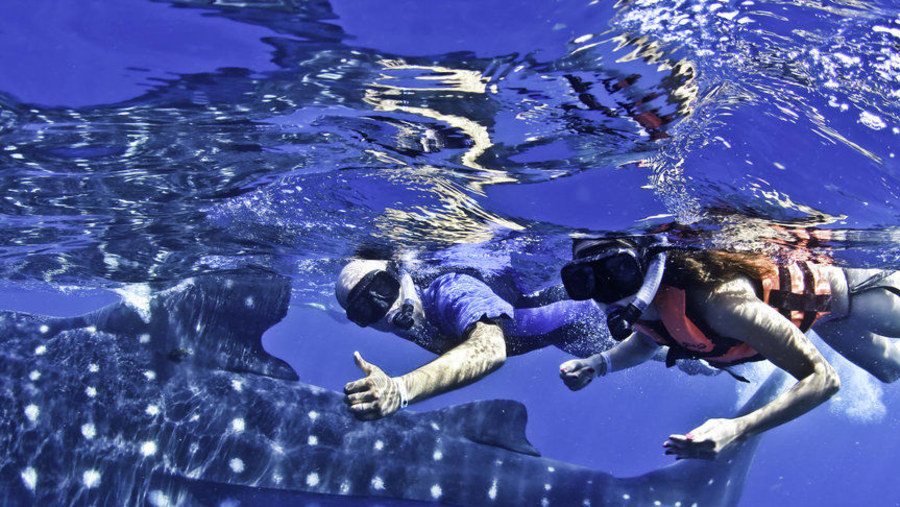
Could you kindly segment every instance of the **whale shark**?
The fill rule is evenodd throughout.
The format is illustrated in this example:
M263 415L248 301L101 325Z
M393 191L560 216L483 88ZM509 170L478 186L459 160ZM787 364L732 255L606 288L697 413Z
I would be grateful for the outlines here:
M86 315L64 318L0 311L0 451L0 501L5 505L259 505L284 504L349 505L359 501L438 502L453 505L718 505L736 505L759 439L751 438L714 462L685 460L637 477L624 478L541 456L525 437L527 417L524 405L510 400L479 401L426 412L405 411L379 421L357 422L346 409L340 393L301 382L290 365L268 354L261 345L262 334L286 315L290 296L290 280L263 270L247 269L194 276L173 286L150 284L140 297L131 297ZM751 410L778 394L782 378L770 378L743 409Z

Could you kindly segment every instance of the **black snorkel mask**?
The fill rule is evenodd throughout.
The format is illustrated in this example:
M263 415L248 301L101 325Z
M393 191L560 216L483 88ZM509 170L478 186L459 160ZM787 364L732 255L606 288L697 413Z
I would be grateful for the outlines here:
M387 270L377 270L367 273L353 288L348 295L347 299L346 312L348 319L360 326L365 327L373 324L385 317L400 295L401 283L398 279L403 277L391 268ZM391 317L391 324L403 330L408 330L413 327L415 307L410 299L406 299L401 306Z
M614 305L607 308L607 323L612 337L620 342L632 334L632 327L653 299L661 282L668 248L665 238L641 238L646 245L638 245L636 241L620 239L578 239L573 245L573 261L562 267L561 276L565 289L571 298L577 300L593 299L601 303L610 305L629 296L635 295L626 306Z
M570 298L577 300L593 299L601 303L610 304L636 293L640 288L644 279L644 271L637 253L632 249L614 247L598 254L578 258L567 264L561 269L561 277L565 288Z

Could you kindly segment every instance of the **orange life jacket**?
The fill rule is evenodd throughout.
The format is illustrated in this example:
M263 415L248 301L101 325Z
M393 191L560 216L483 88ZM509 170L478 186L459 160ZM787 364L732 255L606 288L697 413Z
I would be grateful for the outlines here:
M668 366L674 365L676 360L681 358L704 359L713 366L724 367L745 362L766 359L755 350L741 341L715 334L687 303L684 290L664 285L659 288L654 300L660 321L638 321L634 327L658 343L670 347L666 362ZM784 265L772 266L771 274L756 282L758 294L763 301L776 309L795 324L801 331L806 332L817 319L830 311L831 295L830 284L819 265L804 261Z

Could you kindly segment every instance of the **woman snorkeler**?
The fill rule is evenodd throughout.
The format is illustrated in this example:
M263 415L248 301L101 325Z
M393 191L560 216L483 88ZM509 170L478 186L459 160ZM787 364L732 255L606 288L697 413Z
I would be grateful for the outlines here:
M581 389L597 377L644 363L662 344L669 347L667 364L681 358L698 358L723 369L739 363L767 359L796 378L799 382L768 405L735 419L711 419L685 435L672 434L664 444L667 453L679 458L714 458L734 443L790 421L828 400L841 387L837 374L804 334L812 327L832 348L882 381L892 382L900 378L900 347L888 337L900 337L900 272L864 269L849 269L806 261L776 262L763 254L705 250L676 249L660 241L643 239L575 240L572 261L561 270L564 284L572 299L593 299L606 308L610 332L620 343L603 353L562 363L559 376L571 390Z

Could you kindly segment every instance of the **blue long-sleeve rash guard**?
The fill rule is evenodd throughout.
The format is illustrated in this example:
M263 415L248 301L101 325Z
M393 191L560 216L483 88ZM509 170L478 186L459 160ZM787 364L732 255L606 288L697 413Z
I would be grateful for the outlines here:
M555 345L575 355L584 356L605 350L609 344L604 332L605 324L604 314L593 301L577 301L566 299L555 301L532 301L529 307L516 307L496 294L483 282L469 275L456 273L450 273L438 277L422 293L422 302L426 317L432 325L426 334L439 334L443 336L420 336L417 341L432 344L434 348L449 348L461 342L469 327L480 320L487 319L498 323L504 331L508 354L515 355L548 345Z

